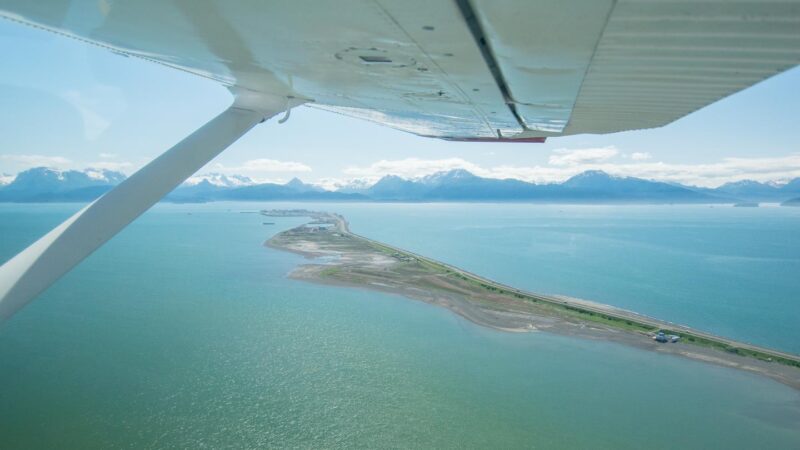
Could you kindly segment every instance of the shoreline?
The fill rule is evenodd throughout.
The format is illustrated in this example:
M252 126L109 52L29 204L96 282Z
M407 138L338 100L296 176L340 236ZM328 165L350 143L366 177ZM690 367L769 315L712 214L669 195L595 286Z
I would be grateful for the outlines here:
M610 341L646 350L669 354L761 375L800 390L800 356L732 340L611 306L571 297L542 295L513 288L447 264L352 233L345 218L336 214L303 210L262 211L263 215L274 217L311 217L310 223L276 234L263 244L268 247L297 254L313 260L324 258L324 262L299 265L289 274L290 278L318 284L364 289L394 294L446 308L474 324L505 332L545 332L587 339ZM652 337L658 329L681 337L678 343L657 343Z

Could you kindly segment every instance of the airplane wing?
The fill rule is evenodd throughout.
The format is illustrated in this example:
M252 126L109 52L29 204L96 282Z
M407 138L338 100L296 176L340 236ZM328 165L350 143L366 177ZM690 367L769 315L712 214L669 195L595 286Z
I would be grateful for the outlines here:
M256 124L300 104L370 120L423 136L472 141L541 142L547 137L586 133L605 133L661 126L800 63L800 0L280 0L0 0L0 17L64 35L132 57L138 57L218 81L229 88L236 99L228 109L0 267L0 322L13 314Z
M309 101L312 106L381 123L420 135L460 140L539 139L552 136L613 132L661 126L800 63L800 1L538 0L145 0L0 0L0 16L61 33L131 56L140 57L247 90L293 96Z

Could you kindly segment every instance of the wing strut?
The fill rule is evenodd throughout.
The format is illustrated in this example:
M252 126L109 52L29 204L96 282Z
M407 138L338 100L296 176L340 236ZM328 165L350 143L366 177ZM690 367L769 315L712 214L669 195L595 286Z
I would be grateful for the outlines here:
M78 212L0 267L0 322L9 318L62 276L216 156L258 123L291 107L292 100L287 98L262 102L239 95L230 107L104 195Z

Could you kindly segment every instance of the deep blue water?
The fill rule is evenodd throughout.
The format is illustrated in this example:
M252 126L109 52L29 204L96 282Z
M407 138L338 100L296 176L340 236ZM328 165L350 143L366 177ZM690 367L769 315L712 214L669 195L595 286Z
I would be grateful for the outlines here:
M276 226L264 226L260 216L239 211L299 205L214 204L206 205L157 205L0 329L0 441L9 447L355 447L698 448L800 448L800 393L785 386L754 375L612 344L547 335L503 333L479 327L439 308L399 297L352 289L325 287L289 280L284 275L304 259L261 246L272 233L302 223L302 219L275 219ZM570 207L503 205L325 205L349 216L355 231L438 258L520 287L601 301L761 343L795 350L791 327L797 316L798 213L774 209L728 210L676 207ZM78 205L0 205L0 260L7 259L77 209Z
M737 208L726 206L626 206L421 204L405 205L338 206L348 214L356 232L449 262L474 272L511 285L542 293L567 295L605 303L745 341L800 353L800 208L773 207Z

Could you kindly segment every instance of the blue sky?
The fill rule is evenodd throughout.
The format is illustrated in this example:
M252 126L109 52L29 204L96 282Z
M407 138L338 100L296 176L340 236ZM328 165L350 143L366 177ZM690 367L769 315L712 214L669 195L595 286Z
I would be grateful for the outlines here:
M601 169L616 174L710 186L745 178L782 181L800 176L800 68L795 68L659 129L603 135L585 135L551 139L545 144L510 144L458 143L418 137L381 126L306 107L296 108L287 124L277 124L274 120L257 127L201 171L243 174L262 181L285 181L295 176L331 187L355 179L373 180L387 172L412 177L453 168L465 168L483 176L517 178L539 182L558 181L586 169ZM0 19L0 53L5 56L0 81L0 173L12 174L39 165L65 169L104 167L131 173L227 107L231 99L226 89L211 81L135 58L127 58L90 45Z

